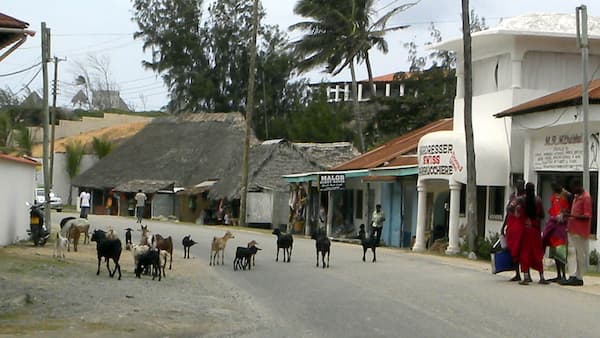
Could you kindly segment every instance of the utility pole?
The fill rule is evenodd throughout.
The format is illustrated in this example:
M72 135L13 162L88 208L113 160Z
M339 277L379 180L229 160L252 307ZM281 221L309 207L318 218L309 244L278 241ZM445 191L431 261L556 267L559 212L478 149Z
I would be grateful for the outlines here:
M588 124L589 116L589 89L588 76L588 56L589 52L588 35L587 9L585 5L582 5L576 8L577 41L578 46L581 50L583 83L582 81L582 99L583 121L583 179L582 181L584 189L589 192L590 188L589 161L589 128Z
M54 66L53 94L53 101L50 120L51 127L50 146L50 176L49 185L52 190L53 186L54 159L55 135L56 113L56 103L58 88L57 77L58 79L58 63L61 61L66 61L66 59L60 59L56 56L53 58Z
M50 29L46 27L46 22L41 22L41 51L42 63L43 85L43 106L42 110L43 132L43 168L44 186L45 202L46 204L44 209L46 222L48 230L51 230L50 198L50 172L48 163L49 147L49 110L48 69L48 63L50 60Z
M248 183L249 161L249 155L250 147L249 143L251 131L251 123L254 101L255 63L256 65L256 45L259 22L258 10L259 4L259 0L254 0L253 13L253 30L252 39L250 43L250 48L249 52L250 56L248 82L248 89L246 107L246 129L243 153L242 172L242 185L239 221L240 226L247 226L246 216Z
M472 55L471 44L470 21L469 0L462 0L462 19L463 41L464 67L464 121L467 169L467 173L466 204L468 241L471 252L476 250L478 226L477 221L477 194L476 171L476 161L474 147L474 140L472 118Z

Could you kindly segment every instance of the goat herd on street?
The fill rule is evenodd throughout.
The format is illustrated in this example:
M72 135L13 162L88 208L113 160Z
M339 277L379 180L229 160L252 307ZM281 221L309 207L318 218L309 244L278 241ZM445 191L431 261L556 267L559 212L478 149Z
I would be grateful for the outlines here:
M92 241L96 243L98 266L96 275L99 275L102 258L104 258L108 272L111 279L118 271L118 279L121 280L121 270L119 262L123 247L113 228L109 226L107 230L95 229L90 232L90 224L88 220L83 218L67 217L61 220L60 229L57 233L53 257L65 258L65 250L70 252L71 242L76 253L79 240L83 234L83 244L88 244ZM140 225L141 238L139 244L132 243L132 228L125 228L125 250L131 252L135 266L134 271L137 278L141 278L142 274L151 275L153 280L166 277L165 269L168 261L170 270L172 269L173 251L173 240L171 236L164 237L159 234L152 234L147 225ZM250 270L255 264L255 257L260 249L256 241L252 240L245 246L237 246L235 253L235 257L233 261L233 269ZM329 258L331 246L331 242L324 231L317 231L310 237L315 240L316 252L316 267L319 267L319 253L321 256L321 268L329 268ZM224 266L224 254L228 240L235 237L228 229L222 237L213 237L210 250L209 265L219 265L219 253L220 255L220 264ZM293 246L293 237L291 233L283 233L278 229L273 229L272 234L276 236L277 252L275 262L279 261L279 251L283 249L283 262L291 262L291 258ZM363 233L360 237L363 250L363 263L368 249L372 249L373 255L372 263L376 261L375 249L377 245L374 237L366 238ZM184 259L190 259L190 249L196 242L188 235L182 238L182 245L184 249ZM110 259L115 264L112 272L109 263Z

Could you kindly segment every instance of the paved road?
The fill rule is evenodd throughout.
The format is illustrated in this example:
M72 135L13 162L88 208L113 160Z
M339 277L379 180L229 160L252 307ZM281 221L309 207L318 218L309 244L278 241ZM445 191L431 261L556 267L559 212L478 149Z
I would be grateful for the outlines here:
M225 256L225 265L213 268L223 280L251 296L260 312L255 320L266 322L260 332L249 332L248 337L600 337L600 296L594 295L555 285L545 286L534 284L524 287L507 281L509 275L494 276L478 269L451 263L441 258L388 249L378 249L377 264L361 262L362 250L359 246L341 243L333 243L330 269L316 269L314 240L295 238L291 263L275 262L275 236L247 231L234 231L235 239L230 240ZM189 233L199 244L193 246L191 252L200 264L208 264L210 242L213 236L223 236L224 228L147 221L152 232L174 236L176 247L173 269L179 268L177 261L182 259L181 237ZM257 256L256 270L233 272L231 263L236 246L244 245L252 239L257 240L263 250ZM92 215L90 219L93 225L101 228L111 224L117 229L136 225L131 218ZM64 214L53 214L55 225ZM139 239L139 233L134 233L134 243Z

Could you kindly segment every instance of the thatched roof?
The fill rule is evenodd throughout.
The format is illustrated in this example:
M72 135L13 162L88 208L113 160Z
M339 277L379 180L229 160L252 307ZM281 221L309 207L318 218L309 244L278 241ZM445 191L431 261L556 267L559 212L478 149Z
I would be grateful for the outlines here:
M283 191L287 191L287 183L282 179L282 175L311 171L316 171L325 169L312 159L307 156L292 144L284 140L277 140L275 141L267 141L252 147L249 156L249 172L248 177L249 187L249 191L255 191L265 188L272 190ZM241 186L241 162L240 165L230 166L226 174L227 179L222 179L216 183L210 191L209 196L213 198L225 198L232 199L240 197Z
M146 193L154 193L160 190L168 190L173 191L174 186L175 182L171 181L159 180L134 180L129 182L125 183L119 185L114 188L115 191L124 192L137 192L141 190Z
M233 166L238 167L242 156L243 142L245 135L245 119L238 113L216 114L199 113L180 116L154 119L151 123L85 172L74 179L73 184L77 186L100 188L112 188L135 180L154 181L168 181L175 182L177 186L189 187L208 180L228 177L224 174Z
M328 169L350 160L361 153L349 142L333 142L331 143L294 143L294 145L313 159L318 163Z

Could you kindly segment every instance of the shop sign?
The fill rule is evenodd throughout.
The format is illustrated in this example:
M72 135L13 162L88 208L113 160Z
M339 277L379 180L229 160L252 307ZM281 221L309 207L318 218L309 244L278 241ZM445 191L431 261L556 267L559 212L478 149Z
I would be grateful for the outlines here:
M419 146L419 176L427 176L431 178L431 176L450 176L455 172L459 172L464 169L457 157L455 151L453 144L446 143L444 144L430 144Z
M345 190L345 174L323 174L319 176L319 191L324 191Z
M565 134L547 135L540 138L534 139L532 146L533 159L532 159L534 170L544 170L548 171L552 170L561 171L583 171L583 139L582 134L573 133L571 134ZM597 170L600 159L598 157L600 133L596 132L591 134L589 140L589 168Z

